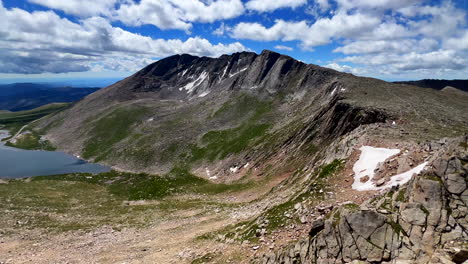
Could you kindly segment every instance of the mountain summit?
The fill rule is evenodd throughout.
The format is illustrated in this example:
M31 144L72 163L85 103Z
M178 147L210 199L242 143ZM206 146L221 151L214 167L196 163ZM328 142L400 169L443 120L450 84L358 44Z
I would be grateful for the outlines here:
M254 90L258 93L292 92L309 87L313 87L315 81L319 81L318 76L309 79L310 75L320 74L325 76L344 75L332 70L313 65L307 65L288 56L265 50L259 55L252 52L245 52L222 56L218 58L198 57L185 54L168 57L149 65L124 81L125 85L119 85L120 98L125 99L125 94L129 100L145 92L152 92L151 96L155 96L161 99L186 99L205 96L212 92L224 92L232 90Z

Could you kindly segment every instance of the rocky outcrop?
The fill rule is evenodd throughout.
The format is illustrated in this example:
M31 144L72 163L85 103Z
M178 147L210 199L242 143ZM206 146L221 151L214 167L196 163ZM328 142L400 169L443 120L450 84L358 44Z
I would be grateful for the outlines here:
M435 153L430 166L420 175L416 176L405 186L393 189L365 203L361 207L346 205L331 212L323 223L314 223L308 238L280 252L268 254L263 257L262 263L346 263L350 262L359 263L466 263L468 248L468 191L467 186L468 164L468 151L463 147L466 142L465 138L449 141Z

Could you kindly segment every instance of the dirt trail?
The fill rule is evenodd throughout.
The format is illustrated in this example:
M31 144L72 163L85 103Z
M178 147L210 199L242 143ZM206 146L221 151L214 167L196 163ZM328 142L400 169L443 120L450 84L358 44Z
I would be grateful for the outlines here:
M7 240L0 240L0 263L190 263L192 257L204 255L207 249L204 245L212 242L194 239L201 234L218 229L227 224L230 220L217 215L193 217L183 219L166 221L154 226L141 229L127 229L120 231L116 231L108 227L103 227L91 232L71 232L52 235L38 235L31 234L27 237L23 235Z

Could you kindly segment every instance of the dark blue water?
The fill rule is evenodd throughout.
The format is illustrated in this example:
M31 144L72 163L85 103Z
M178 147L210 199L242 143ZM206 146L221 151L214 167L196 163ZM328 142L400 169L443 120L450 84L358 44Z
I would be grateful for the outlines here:
M51 175L71 173L99 173L109 171L110 168L102 165L90 163L62 152L48 151L35 151L19 149L6 146L2 143L0 143L0 178L21 178L35 176ZM4 131L0 131L0 139L8 136Z

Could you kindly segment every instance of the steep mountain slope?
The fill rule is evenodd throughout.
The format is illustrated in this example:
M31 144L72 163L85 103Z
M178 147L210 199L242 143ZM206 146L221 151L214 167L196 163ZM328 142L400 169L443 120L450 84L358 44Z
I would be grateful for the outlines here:
M92 88L84 87L86 88L70 87L56 87L48 84L26 83L14 83L10 84L0 85L0 109L4 110L15 111L29 110L35 108L51 103L63 103L76 101L98 90L100 88Z
M218 175L222 177L229 168L249 163L260 163L279 155L278 149L297 152L299 156L310 156L310 151L364 124L395 121L398 125L386 128L385 136L412 138L418 140L437 137L442 133L459 134L466 129L467 115L466 96L453 96L435 91L411 86L391 84L375 79L358 77L313 65L307 65L292 58L269 51L265 51L259 55L247 52L213 58L176 55L153 63L130 77L90 95L65 112L43 121L39 127L47 131L46 138L56 144L58 148L86 158L112 165L122 169L158 173L166 172L176 165L189 165L199 176ZM373 134L381 133L377 129ZM205 166L211 173L206 172Z

